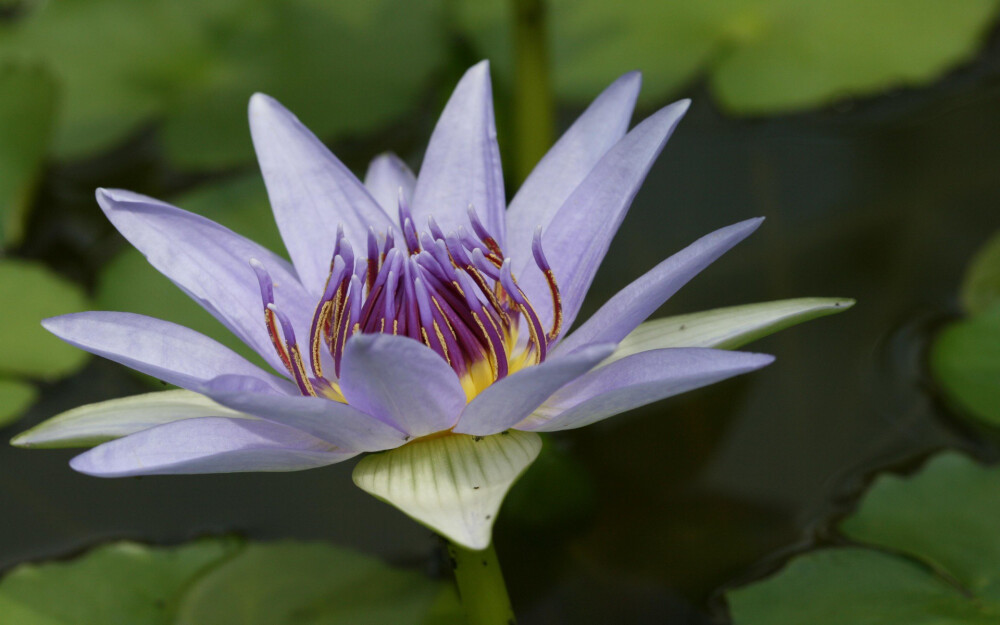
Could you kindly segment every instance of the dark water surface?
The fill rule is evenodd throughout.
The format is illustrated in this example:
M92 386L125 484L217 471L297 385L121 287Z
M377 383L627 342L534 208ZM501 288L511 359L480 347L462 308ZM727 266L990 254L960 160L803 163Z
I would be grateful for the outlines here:
M567 480L545 473L531 486L565 493L563 509L548 511L552 498L522 497L500 517L496 542L522 623L701 623L725 617L714 592L725 584L755 575L781 559L772 556L830 536L828 519L846 509L873 469L894 466L941 446L960 446L987 457L994 453L947 412L924 373L923 354L932 329L957 311L956 290L969 257L1000 224L1000 47L994 43L984 58L930 89L900 93L806 115L760 120L734 120L719 114L704 91L694 90L695 104L650 175L601 270L582 316L664 257L711 230L759 214L768 218L760 230L687 286L664 307L663 315L798 296L848 296L859 300L854 310L786 331L749 347L777 355L777 363L759 372L554 438L550 442L578 471ZM63 555L103 540L124 537L169 543L208 533L238 532L256 538L321 538L402 564L430 567L439 546L429 532L352 486L352 463L299 473L159 477L104 481L73 473L66 464L73 452L20 450L0 445L0 568L25 560ZM93 186L123 186L157 195L198 182L163 170L153 135L146 133L107 158L50 169L23 254L42 258L64 273L93 285L94 272L121 246L92 201ZM80 375L47 387L44 399L21 421L1 431L5 439L59 411L85 403L149 389L118 366L95 359ZM356 172L375 152L398 145L390 136L337 148ZM430 124L425 120L406 130L405 142L419 155Z

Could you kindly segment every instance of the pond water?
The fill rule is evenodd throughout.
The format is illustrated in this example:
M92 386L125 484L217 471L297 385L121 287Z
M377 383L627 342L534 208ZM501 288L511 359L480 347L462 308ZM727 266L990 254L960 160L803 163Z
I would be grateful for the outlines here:
M767 570L789 552L814 542L834 540L829 520L844 511L874 469L905 465L930 450L956 445L988 458L997 454L937 399L922 360L932 331L957 311L956 290L969 257L1000 225L1000 46L995 40L980 60L929 89L899 92L810 114L742 121L721 115L703 89L693 88L694 106L650 174L601 269L581 317L662 258L711 230L759 214L768 218L760 230L689 284L662 309L663 315L798 296L846 296L859 300L853 310L779 333L748 348L775 354L778 362L759 372L551 439L560 470L542 470L530 486L547 497L512 497L497 526L497 546L522 623L706 623L725 620L717 589ZM410 566L440 569L440 546L430 533L352 485L350 463L300 473L187 476L100 480L73 473L66 464L73 452L26 451L0 445L0 569L28 559L62 556L107 539L125 537L170 544L200 535L235 532L255 538L319 538ZM153 133L145 133L100 160L49 168L22 253L92 286L97 270L123 246L92 201L94 186L120 186L160 196L201 182L164 169ZM1 431L7 437L71 406L149 389L118 366L95 358L80 375L45 387L45 398L21 421ZM356 172L378 151L400 145L392 133L334 148ZM403 124L403 155L419 154L433 118L430 104L426 115Z

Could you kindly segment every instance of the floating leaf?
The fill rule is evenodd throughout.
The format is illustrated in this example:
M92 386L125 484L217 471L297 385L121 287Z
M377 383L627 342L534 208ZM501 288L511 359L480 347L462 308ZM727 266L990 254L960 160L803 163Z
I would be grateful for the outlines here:
M96 295L96 305L98 309L139 313L171 321L198 331L215 339L256 363L263 365L263 360L166 278L153 268L137 250L128 248L106 266L99 278ZM176 200L178 206L210 218L272 250L279 250L283 248L269 205L263 183L258 175L250 175L207 187Z
M16 380L0 379L0 427L4 427L17 419L37 398L37 390L32 384Z
M0 24L0 59L24 56L46 60L65 87L65 110L57 130L55 148L59 156L71 158L110 147L149 121L162 120L166 152L181 166L219 168L253 158L245 114L247 102L253 91L265 91L282 100L322 136L366 132L409 110L444 57L446 43L436 3L389 0L353 0L334 3L312 0L93 0L89 2L43 3L13 24Z
M147 547L133 543L118 543L101 547L74 561L20 565L0 580L0 622L21 625L108 625L112 623L135 625L171 625L171 615L180 597L199 576L241 550L240 542L232 540L205 540L170 549Z
M5 297L0 298L0 346L0 373L53 379L72 372L85 362L88 354L57 339L42 328L39 322L44 318L84 310L89 307L80 287L54 274L43 266L26 261L6 259L0 261L0 279Z
M39 66L8 63L0 66L0 173L0 245L17 243L22 236L26 216L47 150L56 109L56 86L49 73Z
M443 593L452 606L437 623L462 623L462 616L453 588L413 572L393 569L369 557L321 543L280 542L269 544L250 544L236 557L216 568L197 582L185 596L177 612L175 625L281 625L285 624L336 625L420 625Z
M613 3L596 0L553 0L549 6L553 75L557 94L578 101L587 101L623 72L637 68L645 73L644 101L655 104L704 73L720 102L733 111L745 114L775 113L812 107L839 98L877 93L891 88L928 83L959 63L972 59L997 14L997 0L880 0L827 0L819 3L794 0L629 0ZM457 2L457 21L483 54L497 61L499 71L510 77L510 2Z
M412 572L394 569L368 557L321 543L280 542L265 544L246 543L232 538L201 540L177 547L149 547L129 542L102 546L72 561L18 566L0 581L0 622L21 625L107 625L115 622L131 625L228 625L232 623L271 625L357 625L389 623L404 625L429 623L458 625L462 618L453 587Z
M961 300L966 311L971 314L977 314L983 312L995 304L1000 303L1000 232L998 232L977 252L966 272L961 289Z
M204 417L255 418L219 405L202 395L187 390L170 390L125 397L81 406L55 416L18 435L11 440L11 444L20 447L48 448L89 447L162 424L185 419ZM0 381L1 393L3 381Z
M513 483L537 457L542 445L540 437L534 433L512 430L485 437L459 434L436 437L415 441L393 450L365 456L356 466L353 475L355 484L370 494L393 505L412 518L446 537L451 541L474 550L484 549L490 545L493 526L504 498Z
M726 349L736 349L746 344L781 330L803 322L844 311L853 306L855 300L840 298L799 298L716 309L644 322L624 338L605 364L646 350L677 347L700 347Z
M937 336L930 352L930 365L933 373L948 397L964 410L990 424L1000 426L1000 301L990 309L970 318L949 324Z
M840 527L848 537L872 546L820 550L795 558L772 578L727 593L734 625L855 625L862 623L885 625L985 625L1000 620L1000 534L996 530L1000 509L1000 467L985 468L956 453L944 453L933 459L919 474L909 478L885 476L878 479L855 513Z

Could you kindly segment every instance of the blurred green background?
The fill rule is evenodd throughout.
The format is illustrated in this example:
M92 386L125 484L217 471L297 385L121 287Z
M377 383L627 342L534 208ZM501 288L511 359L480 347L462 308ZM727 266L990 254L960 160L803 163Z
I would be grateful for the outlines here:
M481 58L491 58L500 138L510 193L549 136L544 106L554 103L554 128L563 130L602 88L627 70L644 71L637 120L680 96L695 103L647 179L598 276L581 317L655 263L708 231L758 214L768 218L760 231L676 295L661 312L669 314L797 296L849 296L860 302L849 313L786 331L750 347L778 355L778 362L763 371L548 440L543 456L511 494L497 527L498 549L522 623L708 623L727 619L717 589L767 572L779 554L832 540L831 519L843 514L877 468L900 465L947 445L995 460L1000 409L1000 243L989 238L1000 226L1000 43L996 0L828 0L737 0L519 1L292 0L0 1L0 434L8 437L66 408L160 387L119 367L64 346L37 327L42 317L92 308L139 312L170 319L238 344L129 248L103 218L92 196L97 186L120 187L171 200L281 251L254 158L244 115L250 93L268 92L298 114L358 174L377 153L393 149L416 169L438 112L461 72ZM99 480L73 473L65 464L72 453L27 451L1 446L0 451L0 567L69 553L113 537L170 544L201 535L234 532L256 539L323 539L409 568L440 573L439 546L427 531L353 487L350 463L302 473Z

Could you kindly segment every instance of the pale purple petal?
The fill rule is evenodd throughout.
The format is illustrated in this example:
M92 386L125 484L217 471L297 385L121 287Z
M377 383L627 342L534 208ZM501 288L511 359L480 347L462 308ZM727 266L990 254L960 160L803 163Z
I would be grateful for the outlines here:
M416 179L409 166L393 153L384 153L372 160L365 175L364 184L374 198L387 214L394 215L398 212L399 195L401 190L405 202L412 203L412 197Z
M274 214L283 239L303 283L314 294L321 294L330 269L331 257L339 225L343 225L347 238L356 249L364 249L368 227L372 226L380 232L394 229L394 223L356 177L290 112L274 99L258 93L251 98L249 108L251 134Z
M520 275L532 263L531 242L535 230L539 225L546 229L556 212L602 157L626 133L641 84L641 73L631 72L622 76L602 92L555 144L532 171L510 203L507 213L507 232L506 254L514 260L514 275Z
M643 405L720 381L733 376L755 370L773 362L773 355L698 348L674 348L653 350L630 356L594 370L560 390L534 414L516 427L523 430L542 431L554 431L581 427Z
M703 237L670 257L620 291L559 345L558 351L573 350L590 343L619 342L691 279L710 264L757 229L764 218L754 218L723 228Z
M414 193L412 211L417 228L424 228L428 217L432 215L447 234L461 225L468 227L467 209L470 204L474 206L483 223L498 242L503 246L505 197L499 151L497 144L488 61L483 61L469 69L457 85L434 130L424 157Z
M615 343L601 345L592 345L578 351L544 361L538 365L525 368L492 384L476 396L465 409L454 431L460 433L485 436L506 430L523 420L560 388L580 377L614 352Z
M641 122L607 152L557 212L542 237L542 245L561 291L564 319L563 329L571 327L594 276L634 197L653 163L689 106L689 101L683 100L666 107ZM541 272L532 269L520 276L521 283L547 328L552 318L552 305L547 284Z
M264 419L289 426L305 432L345 450L363 452L378 451L398 447L411 438L408 434L382 422L346 404L320 397L294 396L273 394L255 379L236 376L222 376L206 384L202 390L204 394L223 406Z
M248 260L255 258L265 265L276 284L275 295L278 305L288 312L296 331L307 333L315 300L306 293L288 262L259 245L206 218L129 191L97 189L98 202L111 222L147 259L152 265L197 302L279 371L285 371L273 348L266 329L259 285Z
M343 394L351 405L416 437L448 429L454 425L466 402L465 394L455 373L444 359L423 344L411 338L386 334L357 334L350 338L345 346L339 382Z
M227 347L198 332L170 322L132 313L90 311L70 314L42 320L43 327L65 341L79 348L114 361L172 384L193 390L215 377L224 374L247 376L276 391L291 389L290 383L264 371Z
M294 471L329 465L357 455L342 451L304 432L272 422L210 417L177 421L145 430L98 446L72 459L70 466L79 472L100 477L119 477L140 475L218 473L256 471Z

